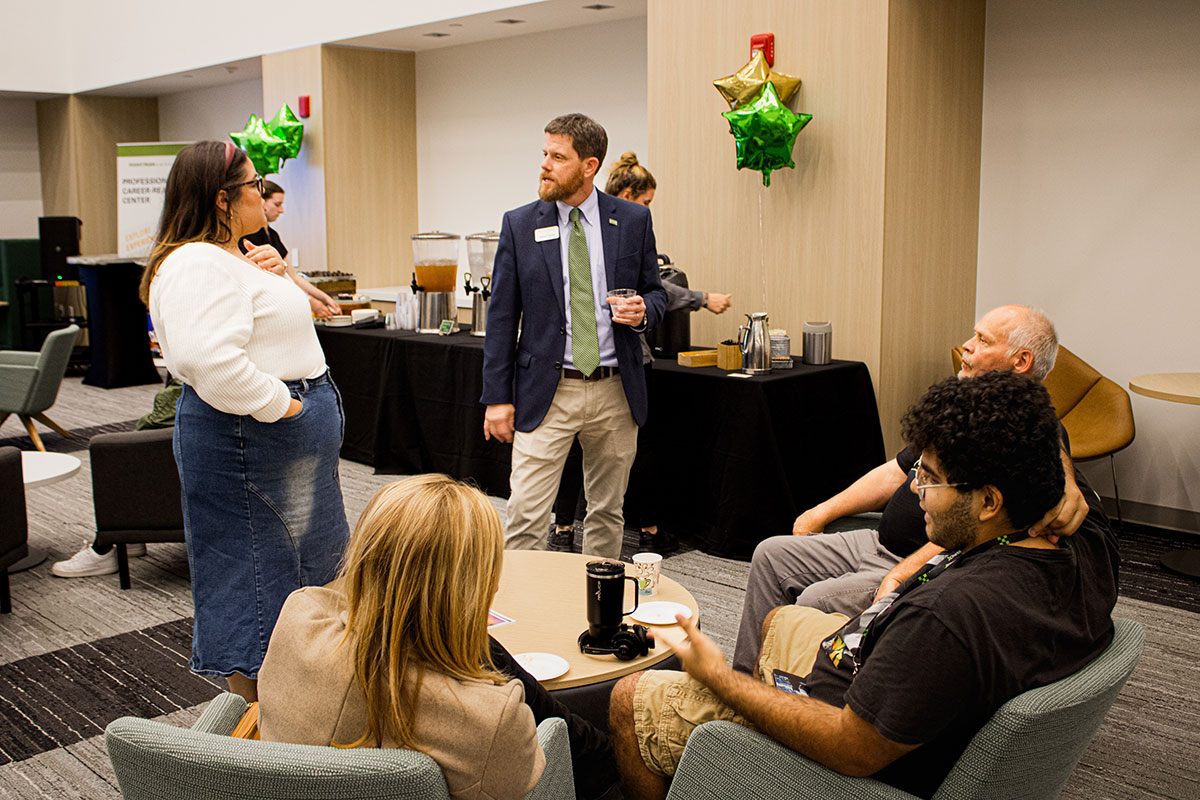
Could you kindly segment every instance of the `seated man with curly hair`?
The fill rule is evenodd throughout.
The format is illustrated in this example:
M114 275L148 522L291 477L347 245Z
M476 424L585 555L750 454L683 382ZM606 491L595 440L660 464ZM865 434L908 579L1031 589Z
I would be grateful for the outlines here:
M903 419L904 438L921 457L910 488L919 498L928 539L944 549L913 576L854 619L794 605L777 608L767 617L756 678L730 669L718 647L687 620L679 619L683 632L668 640L688 672L649 671L623 678L612 694L611 723L619 767L631 797L662 797L692 729L705 721L722 718L750 726L843 775L871 776L922 797L931 797L979 728L1011 697L1074 673L1106 648L1114 633L1110 614L1117 595L1117 548L1111 527L1093 494L1082 528L1056 542L1027 532L1063 496L1064 478L1057 420L1047 392L1039 383L998 371L964 381L953 378L933 386Z

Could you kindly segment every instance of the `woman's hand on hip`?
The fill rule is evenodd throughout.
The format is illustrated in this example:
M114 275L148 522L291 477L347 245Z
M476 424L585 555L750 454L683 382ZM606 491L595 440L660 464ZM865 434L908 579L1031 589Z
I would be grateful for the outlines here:
M281 419L286 419L299 414L303 407L301 401L295 398L290 398L289 407Z

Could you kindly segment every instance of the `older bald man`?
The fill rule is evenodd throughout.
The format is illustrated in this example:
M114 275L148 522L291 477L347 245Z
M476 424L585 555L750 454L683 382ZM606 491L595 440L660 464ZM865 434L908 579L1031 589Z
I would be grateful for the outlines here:
M914 494L907 490L920 455L905 448L893 459L872 470L837 495L802 513L795 521L791 536L774 536L759 543L753 556L733 662L734 669L752 674L761 647L762 623L767 614L777 606L793 603L853 617L865 610L881 589L896 585L938 551L926 540L924 515ZM991 310L976 323L973 334L965 343L959 378L968 378L989 371L1009 371L1042 381L1054 366L1058 345L1055 329L1044 313L1026 306L1008 305ZM1049 535L1068 535L1078 528L1088 511L1064 440L1067 485L1063 499L1036 528ZM836 533L822 533L833 520L869 511L883 511L878 530L863 529Z

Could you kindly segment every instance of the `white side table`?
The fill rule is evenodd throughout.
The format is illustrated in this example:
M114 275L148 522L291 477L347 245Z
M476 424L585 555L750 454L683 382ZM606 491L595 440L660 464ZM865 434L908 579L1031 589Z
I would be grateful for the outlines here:
M79 472L82 462L78 457L67 454L33 451L22 451L23 482L26 489L52 484L71 477ZM28 555L8 568L9 575L33 568L43 562L48 555L43 549L30 547Z

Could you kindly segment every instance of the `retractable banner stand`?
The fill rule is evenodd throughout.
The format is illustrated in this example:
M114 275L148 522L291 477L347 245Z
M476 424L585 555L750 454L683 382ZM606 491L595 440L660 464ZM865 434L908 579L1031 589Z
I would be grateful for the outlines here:
M177 153L191 143L188 142L168 143L117 143L118 214L118 255L123 258L143 258L149 254L162 209L165 184Z

